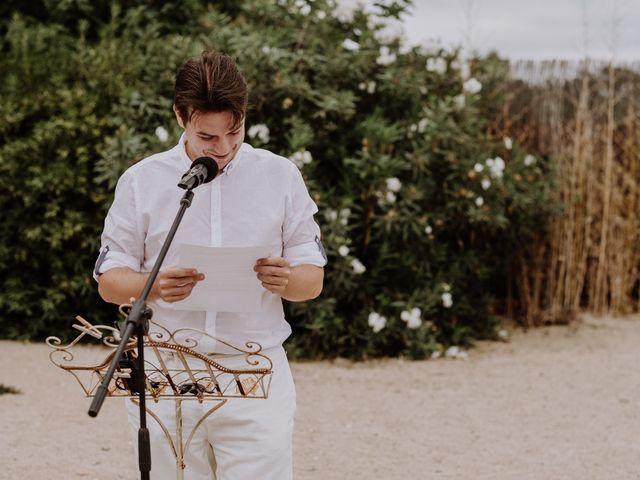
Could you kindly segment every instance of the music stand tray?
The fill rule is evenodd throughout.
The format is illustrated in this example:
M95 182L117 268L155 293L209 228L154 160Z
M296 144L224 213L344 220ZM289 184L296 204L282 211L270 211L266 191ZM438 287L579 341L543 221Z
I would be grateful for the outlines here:
M267 399L272 373L272 362L263 352L260 344L249 341L241 348L196 329L182 328L172 332L150 320L150 333L144 337L145 355L145 383L142 393L155 402L173 400L175 404L176 433L174 438L157 414L147 407L146 412L156 421L164 433L174 455L176 463L176 479L184 480L185 454L196 431L208 417L225 404L229 398ZM112 360L120 340L120 329L106 325L93 325L82 317L76 316L78 323L71 326L80 332L75 339L65 346L58 337L50 336L45 341L52 350L49 355L51 362L74 376L87 397L93 397ZM109 384L107 397L128 397L137 405L141 390L137 384L136 359L136 337L131 337L112 380ZM105 358L97 364L81 365L75 362L74 347L86 336L98 339L109 349ZM197 401L201 403L205 401L216 401L215 405L203 414L190 432L183 432L182 401ZM224 355L213 352L203 353L198 349L199 342L195 339L206 338L226 347ZM242 369L225 365L225 358L233 359L236 366L239 357L244 360ZM172 358L171 366L167 364L167 358Z

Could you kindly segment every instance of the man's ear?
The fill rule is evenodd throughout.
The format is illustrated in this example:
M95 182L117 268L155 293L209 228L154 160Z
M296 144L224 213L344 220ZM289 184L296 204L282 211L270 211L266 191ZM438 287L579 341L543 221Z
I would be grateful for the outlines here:
M175 114L176 118L177 121L180 127L184 129L186 128L183 120L182 119L180 114L175 104L173 106L173 110Z

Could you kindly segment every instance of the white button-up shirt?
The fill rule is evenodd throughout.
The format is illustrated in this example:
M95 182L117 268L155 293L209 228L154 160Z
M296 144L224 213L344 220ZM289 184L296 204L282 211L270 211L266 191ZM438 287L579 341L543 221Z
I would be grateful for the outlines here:
M320 230L313 218L318 209L310 197L298 168L286 158L243 144L235 157L215 180L195 188L192 206L187 209L162 266L177 266L178 245L182 243L218 247L244 247L268 245L281 245L281 251L272 252L289 261L290 265L310 264L323 267L326 261L320 238ZM191 161L184 149L184 135L173 149L147 158L129 168L118 181L114 201L107 216L102 237L102 252L109 250L97 261L95 276L117 267L127 267L137 272L150 272L177 213L184 191L176 186L183 173L191 167ZM158 300L150 303L153 313L153 321L172 332L185 327L202 330L219 339L242 348L247 341L257 341L264 349L280 345L292 332L284 317L281 297L266 290L262 294L261 311L256 313L200 312L179 310L177 305ZM198 347L202 352L228 351L223 344L210 341L205 337L189 334L198 341Z

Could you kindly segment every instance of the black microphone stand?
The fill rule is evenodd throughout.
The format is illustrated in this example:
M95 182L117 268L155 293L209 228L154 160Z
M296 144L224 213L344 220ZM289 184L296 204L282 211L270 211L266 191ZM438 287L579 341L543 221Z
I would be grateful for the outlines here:
M191 204L194 195L190 187L185 193L180 202L180 208L139 298L135 300L121 330L121 339L114 356L101 384L97 389L88 412L89 416L96 417L108 392L108 386L119 364L124 351L128 344L131 336L134 332L137 339L137 379L131 379L131 384L137 385L139 401L140 423L138 434L138 445L139 467L142 480L149 480L151 465L150 440L146 422L146 415L145 388L146 380L144 370L144 337L148 332L148 322L152 315L152 310L147 306L146 301L179 225L186 210Z

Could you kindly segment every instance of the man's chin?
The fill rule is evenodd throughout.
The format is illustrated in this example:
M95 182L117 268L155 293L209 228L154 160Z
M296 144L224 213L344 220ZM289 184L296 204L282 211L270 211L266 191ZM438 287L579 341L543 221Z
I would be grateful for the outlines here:
M210 154L205 154L208 156L212 158L217 164L220 171L221 171L232 161L235 156L235 154L230 154L226 156L222 157L220 157Z

